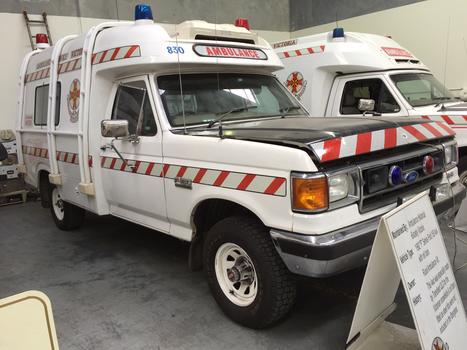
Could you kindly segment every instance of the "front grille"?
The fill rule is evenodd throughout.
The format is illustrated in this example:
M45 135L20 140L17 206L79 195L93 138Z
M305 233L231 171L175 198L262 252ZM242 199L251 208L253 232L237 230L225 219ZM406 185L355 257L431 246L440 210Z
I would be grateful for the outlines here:
M359 166L362 182L360 191L361 195L359 206L360 212L367 212L397 202L398 198L415 194L430 188L434 184L439 183L443 176L444 162L444 152L441 148L436 150L432 148L414 152L401 157L389 157L385 159L379 159L370 163L359 164ZM370 186L370 174L376 174L380 170L379 174L382 174L393 166L399 166L404 174L411 173L417 173L418 175L415 181L408 183L404 182L398 185L392 186L388 182L379 186ZM435 161L435 166L433 172L429 174L425 174L423 170L423 160L426 155L431 155Z

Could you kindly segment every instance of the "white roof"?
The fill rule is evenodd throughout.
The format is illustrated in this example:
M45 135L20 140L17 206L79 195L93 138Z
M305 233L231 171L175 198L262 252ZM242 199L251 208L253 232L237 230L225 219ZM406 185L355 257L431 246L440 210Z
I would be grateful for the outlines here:
M318 67L348 73L363 71L398 69L429 69L409 51L401 46L395 41L388 37L372 34L352 32L345 32L344 38L333 38L331 32L314 35L279 42L272 45L279 57L284 59L292 57L301 56L300 52L307 53L307 48L314 48L313 53L305 56L309 58L311 63L314 59L319 60Z

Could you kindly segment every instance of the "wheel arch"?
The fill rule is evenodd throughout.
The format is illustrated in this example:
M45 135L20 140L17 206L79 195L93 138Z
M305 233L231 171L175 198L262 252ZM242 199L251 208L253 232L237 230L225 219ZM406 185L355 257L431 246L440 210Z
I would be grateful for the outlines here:
M189 261L189 265L192 270L200 270L202 267L202 253L205 233L216 223L227 217L235 215L242 215L254 218L264 225L265 223L261 216L252 208L244 203L235 202L230 199L219 197L212 197L208 198L204 198L198 202L196 204L193 208L190 219L193 235L190 247Z

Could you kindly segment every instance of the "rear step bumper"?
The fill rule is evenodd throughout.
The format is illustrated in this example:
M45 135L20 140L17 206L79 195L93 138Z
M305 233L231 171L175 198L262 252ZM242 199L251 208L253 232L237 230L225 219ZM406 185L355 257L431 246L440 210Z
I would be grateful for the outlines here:
M365 265L368 259L379 222L381 217L376 217L369 220L322 235L305 235L273 229L269 231L278 252L289 270L294 273L312 277L325 277L330 276ZM452 186L453 200L452 196L433 203L434 210L438 217L452 216L457 213L462 201L466 195L466 188L458 182Z

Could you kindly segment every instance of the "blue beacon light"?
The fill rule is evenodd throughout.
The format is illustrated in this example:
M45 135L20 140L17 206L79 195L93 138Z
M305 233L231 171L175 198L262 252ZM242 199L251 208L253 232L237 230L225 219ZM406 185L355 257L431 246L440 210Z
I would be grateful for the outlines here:
M404 178L402 171L402 169L398 166L391 166L390 170L389 171L389 182L391 186L395 186L399 185L403 182Z
M152 11L150 5L146 4L139 4L135 6L135 20L153 20L153 16Z
M333 32L332 37L335 38L344 38L345 36L344 28L340 27L337 27L333 29Z

